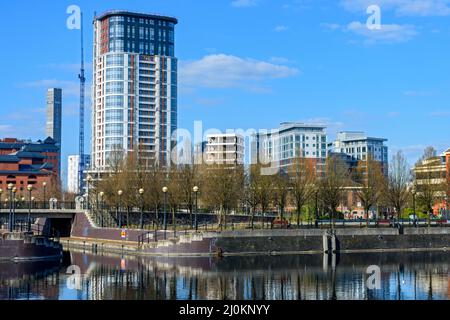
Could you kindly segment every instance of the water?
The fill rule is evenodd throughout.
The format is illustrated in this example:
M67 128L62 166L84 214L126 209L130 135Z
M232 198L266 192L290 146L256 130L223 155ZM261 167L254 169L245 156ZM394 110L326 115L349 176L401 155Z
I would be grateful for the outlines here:
M336 261L336 267L332 268L332 261L321 255L237 257L217 258L149 258L123 257L112 255L96 255L79 251L65 252L64 258L61 264L48 263L0 264L0 299L17 299L86 300L163 300L167 299L198 300L220 299L273 300L361 300L370 299L393 300L450 300L450 279L449 274L450 254L446 252L370 254L341 255ZM366 268L371 265L379 265L381 272L381 288L374 290L367 289L366 282L368 276ZM78 266L82 276L77 278L65 273L70 265Z

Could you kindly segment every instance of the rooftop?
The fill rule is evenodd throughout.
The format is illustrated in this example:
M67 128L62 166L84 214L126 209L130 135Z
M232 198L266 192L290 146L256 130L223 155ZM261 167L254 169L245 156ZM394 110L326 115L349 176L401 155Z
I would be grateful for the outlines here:
M373 140L385 142L389 140L384 138L380 138L372 137L367 136L365 132L357 131L341 131L343 132L339 132L337 136L337 140L346 141L354 141L369 140Z
M169 16L156 14L148 13L143 13L135 12L124 10L109 10L99 15L95 16L94 20L102 20L109 17L113 16L122 15L131 16L139 18L144 18L155 19L164 20L175 23L176 24L178 23L178 19Z

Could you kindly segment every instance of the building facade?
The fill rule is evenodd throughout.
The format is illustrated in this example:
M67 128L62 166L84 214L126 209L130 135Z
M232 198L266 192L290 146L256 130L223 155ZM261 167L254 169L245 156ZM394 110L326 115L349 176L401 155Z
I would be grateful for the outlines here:
M154 160L162 165L170 165L170 155L176 139L172 139L172 134L177 130L177 59L175 55L175 26L178 22L176 18L147 14L143 14L124 11L110 11L94 18L93 102L92 119L92 156L91 169L95 171L108 170L108 160L113 152L120 151L127 154L138 150L142 158Z
M207 140L204 146L204 160L206 164L210 165L214 164L237 165L244 165L244 137L240 135L232 133L234 134L213 134L207 135Z
M261 164L266 165L270 164L278 169L287 170L295 158L301 158L310 159L316 167L316 171L321 171L325 163L327 156L327 139L326 126L321 125L285 122L281 124L280 128L267 132L263 132L255 135L251 142L251 158L252 164Z
M345 162L348 166L350 170L355 170L360 163L364 165L364 162L370 158L375 161L379 162L383 175L387 178L389 169L388 156L388 148L385 144L388 139L368 137L364 132L357 132L345 131L338 133L335 141L329 144L329 154L337 157ZM384 208L375 205L369 209L369 212L365 212L361 201L358 196L357 190L358 186L348 186L344 194L343 199L338 208L339 211L343 213L346 219L372 218L380 217Z
M31 141L20 140L13 138L7 138L0 141L0 188L5 192L9 184L13 184L17 188L19 195L26 195L28 185L33 185L35 190L40 191L43 187L44 181L48 190L59 185L58 167L59 149L53 139L48 138L44 141L31 142Z
M435 198L435 204L433 210L434 215L437 215L445 213L450 209L449 205L450 193L450 149L449 149L438 156L423 160L415 165L414 170L416 192L419 197L421 192L424 192L425 187L428 194L433 194Z
M56 143L61 152L62 138L62 89L54 88L50 88L47 92L47 101L46 120L46 136L52 138ZM61 153L60 151L58 162L59 165L58 170L59 176L61 173Z
M335 141L329 145L329 152L342 157L347 162L350 167L357 167L358 162L367 160L370 156L374 160L380 162L385 176L388 176L388 148L385 144L388 139L368 137L364 132L339 132Z
M67 186L67 191L70 193L76 194L80 194L79 185L79 166L80 162L79 159L79 155L71 155L68 157ZM85 155L84 158L84 163L86 167L90 166L91 159L90 155Z

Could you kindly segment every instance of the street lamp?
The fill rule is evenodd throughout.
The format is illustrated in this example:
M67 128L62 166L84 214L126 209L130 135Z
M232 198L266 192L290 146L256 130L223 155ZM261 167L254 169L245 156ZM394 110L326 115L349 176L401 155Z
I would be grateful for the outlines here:
M141 207L140 214L140 228L142 231L143 227L143 211L144 209L143 196L145 192L145 191L142 187L140 190L139 188L140 202Z
M13 184L9 184L8 186L9 196L9 209L8 224L8 228L9 232L12 232L13 227L12 218L12 209L13 211L12 204L13 200L12 202L13 195L12 191L14 186Z
M88 176L86 180L87 180L86 191L86 195L87 195L86 199L87 203L87 208L89 211L90 207L90 199L89 195L90 184L92 180L92 177L90 176Z
M0 212L1 212L3 204L2 203L2 195L3 191L0 187ZM1 222L0 225L0 230L3 224Z
M315 196L315 227L318 228L319 228L319 214L318 199L318 195L319 197L318 191L316 191Z
M193 191L195 195L195 230L198 231L198 220L197 216L198 212L198 197L199 187L197 186L196 185L193 189Z
M164 186L162 190L164 194L164 218L163 222L164 228L164 239L166 239L167 223L167 196L168 188Z
M28 226L28 232L31 232L31 218L32 200L32 194L33 186L28 184L27 189L29 193L29 203L28 218L28 222L27 220Z
M119 190L117 194L118 194L118 200L117 215L119 219L119 228L122 228L122 215L120 211L121 201L121 196L123 195L123 191L121 190Z
M445 218L447 221L448 217L448 195L445 195ZM0 196L1 198L1 193Z
M15 227L15 211L16 203L17 199L16 198L17 189L18 188L14 187L12 189L12 228L14 231Z
M44 211L46 208L46 192L47 182L43 182L43 193L44 207Z
M413 209L413 213L414 225L415 227L417 222L416 215L416 190L414 187L412 190Z
M104 226L103 209L103 202L104 192L100 192L99 194L100 200L100 210L101 224L102 229ZM98 200L97 202L97 207L98 205ZM98 207L97 210L98 211L99 211Z

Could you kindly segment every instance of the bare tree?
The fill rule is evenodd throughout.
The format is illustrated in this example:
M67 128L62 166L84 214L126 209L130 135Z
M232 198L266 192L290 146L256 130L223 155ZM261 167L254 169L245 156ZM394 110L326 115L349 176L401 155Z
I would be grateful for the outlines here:
M180 197L181 197L180 201L187 205L190 215L190 220L191 226L193 223L193 210L194 204L193 189L195 186L199 186L200 180L199 182L197 166L193 164L187 164L183 165L180 165L178 169L179 171L179 181Z
M256 195L263 214L263 215L266 214L269 209L272 196L271 195L272 192L274 187L274 181L273 176L267 175L262 175L261 172L258 176L256 183ZM259 167L260 170L263 167Z
M437 156L437 152L436 150L433 146L430 146L426 147L423 153L423 154L416 164L416 165L420 165L424 160L427 160L433 158Z
M332 225L334 225L334 220L337 213L337 209L342 199L342 195L346 186L348 186L349 180L349 169L346 163L336 156L329 156L326 161L323 176L319 180L318 185L320 198L325 208L331 215Z
M423 160L416 164L415 171L415 183L417 194L417 199L420 205L421 205L426 209L428 220L433 212L433 208L438 199L444 194L446 176L445 172L441 172L437 167L440 167L441 163L440 158L435 156L436 153L430 151L431 146L424 150Z
M388 204L396 210L397 217L400 218L403 210L408 202L409 196L409 185L411 181L411 173L407 162L402 152L398 151L392 158L390 165L389 174L384 194Z
M274 203L279 209L280 214L282 221L284 218L285 209L288 203L288 195L290 186L289 181L287 174L283 171L279 171L276 175L272 177L273 181L273 199Z
M383 194L383 187L385 183L385 178L383 174L383 170L380 162L376 161L371 157L369 156L366 160L357 162L358 164L354 174L354 180L356 184L356 194L359 200L361 201L367 221L367 225L369 225L369 209L377 203Z
M255 215L259 204L258 189L258 182L260 174L260 165L251 165L248 173L245 174L245 196L244 194L246 204L250 207L251 219L251 224L252 230L254 227Z
M227 215L233 208L235 209L240 201L243 193L244 183L244 172L242 166L232 166L220 164L208 165L202 167L203 190L202 197L205 203L211 207L219 210L219 227L226 227L226 219Z
M297 226L300 227L300 218L304 205L308 203L311 199L315 192L316 172L315 168L312 162L302 157L297 157L293 162L290 167L288 172L289 176L289 182L292 195L296 207L297 219Z

